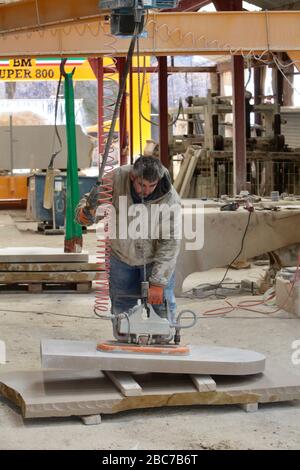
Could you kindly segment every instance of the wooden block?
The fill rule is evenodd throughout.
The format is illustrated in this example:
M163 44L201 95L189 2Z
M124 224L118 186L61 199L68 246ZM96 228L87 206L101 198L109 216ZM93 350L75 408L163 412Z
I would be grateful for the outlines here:
M43 289L43 287L41 283L36 283L32 284L28 284L28 292L33 293L41 293Z
M197 177L193 176L191 182L188 194L188 198L191 199L195 198L196 192L196 178Z
M201 375L191 374L190 376L195 386L199 392L217 391L216 390L216 382L208 375Z
M173 186L176 191L179 192L183 183L187 169L188 169L190 162L191 159L194 154L194 150L190 147L189 147L186 152L184 156L184 159L181 164L181 167L177 176L174 182Z
M138 396L142 394L142 389L140 386L128 372L124 372L116 371L115 372L109 371L105 371L105 374L114 384L121 392L125 396Z
M95 415L85 416L81 416L81 418L82 422L86 425L96 425L101 424L101 415L99 414Z
M191 158L186 172L184 178L184 179L179 192L180 197L186 198L188 195L190 188L190 184L196 168L198 160L202 150L199 149Z
M189 164L185 174L184 177L179 193L180 197L187 197L190 188L190 184L196 165L197 159L193 156L192 156L189 162Z
M85 283L77 283L76 286L76 290L79 292L90 292L92 285L92 283L91 282L87 282Z
M258 411L258 403L249 403L247 404L241 404L240 406L245 412L250 413Z

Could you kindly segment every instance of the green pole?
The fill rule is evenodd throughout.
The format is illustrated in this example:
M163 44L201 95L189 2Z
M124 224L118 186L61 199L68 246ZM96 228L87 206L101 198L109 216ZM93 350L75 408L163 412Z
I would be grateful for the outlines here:
M82 228L79 224L75 222L75 210L80 198L79 187L77 158L76 135L74 101L73 73L65 73L65 100L66 122L67 144L68 150L67 173L66 207L65 238L64 251L70 253L81 252L82 248Z

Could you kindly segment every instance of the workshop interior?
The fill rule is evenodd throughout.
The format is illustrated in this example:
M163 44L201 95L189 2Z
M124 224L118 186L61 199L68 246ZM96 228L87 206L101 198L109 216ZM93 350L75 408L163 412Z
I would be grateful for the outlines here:
M157 449L226 448L295 449L299 445L300 381L300 49L298 38L300 1L282 0L113 0L65 1L33 0L0 1L0 414L5 422L0 434L0 449ZM77 421L97 431L86 439ZM72 440L62 439L65 426L71 428ZM248 417L255 420L243 434ZM46 435L37 433L36 422ZM119 422L118 435L111 430ZM174 429L169 435L165 424Z

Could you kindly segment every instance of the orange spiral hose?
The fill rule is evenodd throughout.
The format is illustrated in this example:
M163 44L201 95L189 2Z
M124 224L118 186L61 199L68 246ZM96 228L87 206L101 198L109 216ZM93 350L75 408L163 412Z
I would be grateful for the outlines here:
M101 219L104 215L102 222L103 231L100 234L97 230L97 243L96 256L98 267L96 279L96 287L94 309L96 315L101 317L101 313L108 311L110 299L109 291L110 271L110 265L111 243L109 236L110 212L110 208L112 205L112 192L113 188L112 173L114 166L113 147L111 146L108 156L103 175L99 192L98 209L101 208ZM117 72L116 60L113 56L116 51L113 51L111 55L106 56L106 59L110 59L110 63L106 63L106 70L105 79L103 87L103 93L104 99L103 112L104 120L111 120L112 115L115 102L115 98L113 97L111 85ZM99 156L103 154L106 143L105 141L99 149ZM107 35L108 39L112 41L109 45L113 50L112 46L116 39Z
M104 230L102 234L97 234L97 246L96 255L98 266L99 266L96 279L96 287L94 313L106 312L108 308L110 298L109 293L110 265L111 242L109 236L110 208L112 205L112 181L111 172L113 169L112 163L113 159L110 154L105 169L105 173L102 180L102 184L99 193L99 206L104 206Z

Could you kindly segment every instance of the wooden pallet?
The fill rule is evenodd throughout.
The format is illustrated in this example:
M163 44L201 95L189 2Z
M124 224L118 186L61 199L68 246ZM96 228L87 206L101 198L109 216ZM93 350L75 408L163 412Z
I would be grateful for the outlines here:
M137 373L89 371L51 370L8 372L0 374L0 393L19 407L24 418L39 418L77 416L81 417L86 424L97 424L101 422L101 414L114 414L123 411L174 406L209 405L238 405L248 412L257 410L259 404L300 400L300 377L291 373L282 364L281 368L275 360L264 373L241 377L235 376L192 377L188 374L177 374ZM201 409L196 412L201 413Z
M90 292L92 285L92 281L99 279L104 269L104 264L84 262L37 262L5 263L0 263L0 291L7 291L26 290L31 293L38 293L50 290L71 290L81 292Z
M40 293L53 291L54 292L65 292L69 291L83 293L91 292L92 288L92 282L82 282L54 283L56 282L50 283L46 282L40 283L32 283L24 281L18 283L10 284L0 284L0 293L16 293L22 291L26 291L29 293Z

